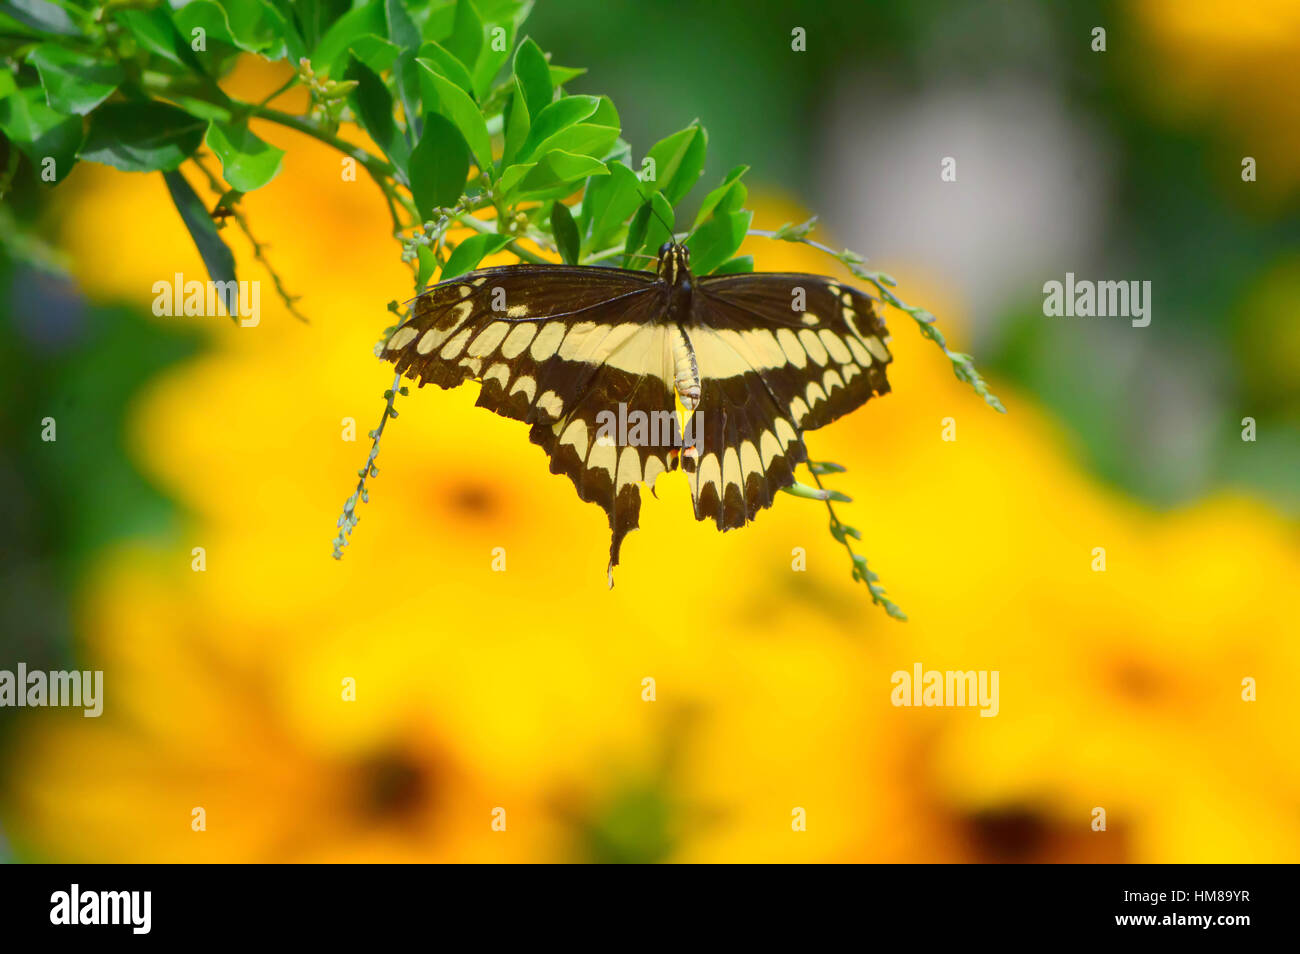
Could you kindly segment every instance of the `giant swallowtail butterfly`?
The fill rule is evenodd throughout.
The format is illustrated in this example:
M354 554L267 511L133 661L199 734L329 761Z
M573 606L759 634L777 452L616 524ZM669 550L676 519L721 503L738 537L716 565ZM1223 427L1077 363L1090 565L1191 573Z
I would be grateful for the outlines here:
M692 276L686 246L667 242L659 251L657 271L524 264L478 270L432 286L416 300L411 318L392 333L381 352L405 375L449 389L471 378L482 383L477 405L531 426L530 439L549 455L551 472L568 475L582 500L598 503L607 513L611 530L610 583L623 537L638 526L641 483L653 490L657 475L680 466L688 473L697 520L713 520L721 531L743 526L772 503L777 490L794 483L794 466L808 459L801 432L823 426L888 390L886 328L867 294L823 276L791 273L754 273ZM643 427L641 439L620 443L607 425L611 415L634 412L672 427ZM684 448L676 401L692 416L685 432L694 438Z

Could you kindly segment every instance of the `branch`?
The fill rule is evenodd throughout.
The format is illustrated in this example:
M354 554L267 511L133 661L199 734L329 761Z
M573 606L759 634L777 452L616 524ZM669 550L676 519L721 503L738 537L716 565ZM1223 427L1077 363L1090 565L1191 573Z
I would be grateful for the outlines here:
M290 294L265 253L267 246L259 242L252 233L245 216L236 203L232 203L228 208L240 229L251 244L255 259L260 262L270 275L276 290L289 312L296 318L305 323L310 322L297 308L295 303L302 298ZM200 154L196 153L192 158L196 167L200 169L207 178L211 189L219 196L224 194L221 181L201 160Z

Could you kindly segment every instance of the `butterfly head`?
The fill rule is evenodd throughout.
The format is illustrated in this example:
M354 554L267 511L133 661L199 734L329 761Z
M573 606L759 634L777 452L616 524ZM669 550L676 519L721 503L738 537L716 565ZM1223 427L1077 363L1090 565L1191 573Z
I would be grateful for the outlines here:
M689 249L684 245L672 242L666 242L659 248L658 259L658 277L673 286L690 282L690 256Z

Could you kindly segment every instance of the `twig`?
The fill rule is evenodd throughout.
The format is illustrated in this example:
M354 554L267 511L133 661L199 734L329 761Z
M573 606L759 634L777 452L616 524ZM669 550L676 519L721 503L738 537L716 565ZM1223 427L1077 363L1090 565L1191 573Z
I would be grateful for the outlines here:
M359 479L356 489L345 503L343 511L337 523L339 531L333 542L333 557L340 561L351 533L360 520L355 511L359 503L368 502L367 479L379 475L375 461L379 452L380 441L387 421L398 416L395 406L396 395L406 396L409 390L401 384L401 373L395 375L392 387L384 393L385 408L378 426L368 434L372 442L366 463L358 472Z
M844 470L838 465L817 464L809 461L808 468L818 489L823 492L822 498L829 513L831 534L840 541L850 556L853 564L853 579L865 582L869 589L874 604L882 606L889 616L900 621L907 621L907 616L886 594L884 587L879 585L877 575L869 569L866 558L853 550L848 538L860 539L860 533L854 528L845 524L838 518L832 500L833 491L829 491L824 487L819 474L819 467L828 467L835 470Z
M304 323L310 322L297 308L295 303L300 300L302 296L294 296L289 293L265 253L266 246L258 241L252 233L246 218L235 202L229 208L238 226L251 244L255 259L260 262L272 278L275 289L291 314ZM221 181L203 162L199 154L192 156L194 163L204 174L207 178L211 189L220 196L224 194Z

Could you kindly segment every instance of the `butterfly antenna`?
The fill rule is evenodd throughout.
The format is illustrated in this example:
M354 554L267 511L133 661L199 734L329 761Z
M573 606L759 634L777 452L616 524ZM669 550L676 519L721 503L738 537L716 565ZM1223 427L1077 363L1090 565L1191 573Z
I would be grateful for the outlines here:
M675 230L673 226L664 220L655 207L653 201L651 200L646 203L651 212L668 231L670 236L670 240L675 241Z

